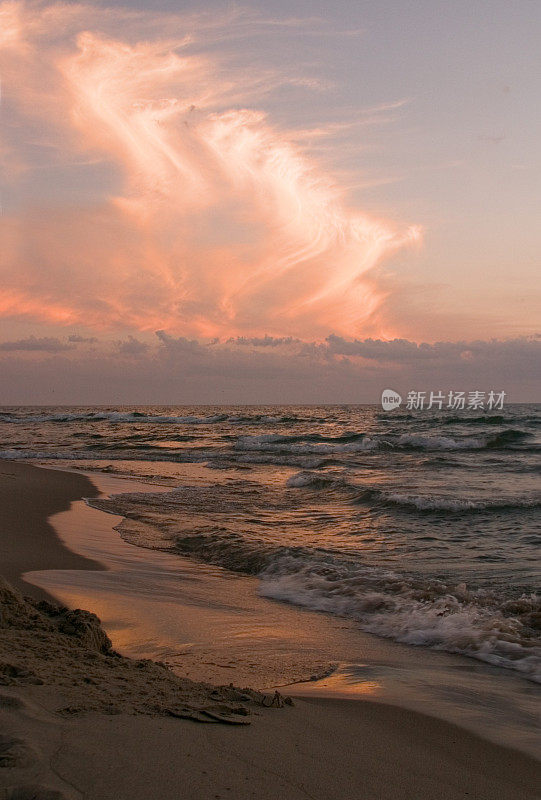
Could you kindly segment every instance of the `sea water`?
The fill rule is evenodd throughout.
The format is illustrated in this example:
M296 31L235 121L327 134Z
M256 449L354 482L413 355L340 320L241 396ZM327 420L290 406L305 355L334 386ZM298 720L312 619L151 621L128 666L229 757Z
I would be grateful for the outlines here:
M4 408L0 410L0 454L3 458L34 459L145 480L148 491L128 492L92 501L96 507L125 517L119 534L136 546L162 550L221 567L238 575L257 576L259 595L350 619L363 630L407 644L459 653L511 670L530 681L541 681L539 546L541 541L539 472L541 406L511 405L498 412L456 411L383 412L375 406L273 407L168 407ZM180 477L180 465L193 461L207 466L207 481L191 483Z

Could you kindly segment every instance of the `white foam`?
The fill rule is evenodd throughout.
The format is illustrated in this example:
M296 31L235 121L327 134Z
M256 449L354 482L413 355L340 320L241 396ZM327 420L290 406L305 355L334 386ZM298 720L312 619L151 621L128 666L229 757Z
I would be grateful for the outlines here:
M313 485L322 479L316 473L308 472L302 472L294 475L289 478L286 482L286 486L290 488L298 488Z
M406 495L398 493L382 494L382 499L400 505L408 506L423 510L444 510L457 512L464 511L486 510L513 507L522 508L535 507L541 504L541 499L528 497L519 498L515 496L501 497L491 500L473 500L465 498L458 498L430 495L418 496Z
M439 450L476 449L483 447L485 443L479 439L472 439L468 438L458 441L450 437L440 436L428 436L417 434L402 434L397 441L398 446L414 447L430 451Z
M340 565L331 559L327 562L304 561L292 556L280 556L261 573L260 595L313 609L355 619L364 630L405 643L459 653L496 665L517 670L532 680L541 683L541 647L535 647L526 627L518 617L504 615L498 606L467 590L466 586L449 587L437 582L426 582L425 587L409 583L403 576L373 568ZM529 610L539 605L539 598L532 596L524 600Z
M302 442L291 442L285 437L274 435L262 435L260 436L243 436L238 439L235 445L236 450L247 451L282 452L297 454L328 454L369 451L378 448L378 442L367 437L351 442L322 443Z

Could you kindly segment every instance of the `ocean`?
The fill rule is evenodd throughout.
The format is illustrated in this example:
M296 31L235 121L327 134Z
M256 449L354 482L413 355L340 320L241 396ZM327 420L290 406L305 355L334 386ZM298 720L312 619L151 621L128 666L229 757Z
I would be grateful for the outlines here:
M221 567L237 575L257 576L260 596L353 620L362 630L406 644L463 654L541 682L541 597L539 590L541 405L512 405L498 411L383 411L376 406L226 407L114 407L0 408L0 458L27 459L136 479L147 484L148 491L127 492L91 501L95 507L125 517L118 531L126 541ZM188 462L204 465L204 481L182 480L180 467Z

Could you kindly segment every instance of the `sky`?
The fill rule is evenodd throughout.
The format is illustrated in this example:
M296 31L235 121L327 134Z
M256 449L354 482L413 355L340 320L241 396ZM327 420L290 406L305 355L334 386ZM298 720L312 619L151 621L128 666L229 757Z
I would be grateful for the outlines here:
M219 2L44 3L0 0L0 151L2 155L0 238L0 404L185 403L376 403L383 390L503 390L512 401L540 401L540 308L541 58L541 5L533 0L438 0Z

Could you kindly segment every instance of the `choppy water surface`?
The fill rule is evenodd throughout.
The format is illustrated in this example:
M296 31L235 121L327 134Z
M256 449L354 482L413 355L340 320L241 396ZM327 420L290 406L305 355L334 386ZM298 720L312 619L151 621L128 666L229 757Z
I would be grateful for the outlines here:
M516 670L530 679L541 680L539 550L541 540L539 476L541 406L512 405L499 412L384 412L374 407L225 407L5 408L0 411L0 449L4 458L55 459L166 484L167 490L123 494L94 502L97 507L126 516L121 534L136 545L176 552L238 572L258 575L261 595L355 619L363 629L404 642L458 652ZM179 479L174 467L184 461L208 465L206 480L189 485Z

